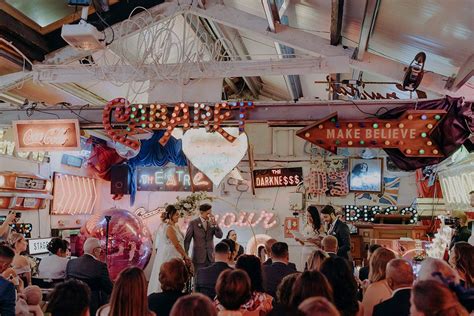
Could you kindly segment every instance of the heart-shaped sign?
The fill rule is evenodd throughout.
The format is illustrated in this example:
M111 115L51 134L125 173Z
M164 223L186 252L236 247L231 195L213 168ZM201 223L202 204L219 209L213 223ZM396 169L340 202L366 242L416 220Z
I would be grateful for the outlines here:
M248 146L247 135L244 133L238 135L239 132L237 128L225 128L226 132L236 137L235 142L229 142L221 135L217 133L209 133L204 128L187 130L182 139L182 147L186 156L194 166L202 172L217 186L224 178L243 158L247 150Z

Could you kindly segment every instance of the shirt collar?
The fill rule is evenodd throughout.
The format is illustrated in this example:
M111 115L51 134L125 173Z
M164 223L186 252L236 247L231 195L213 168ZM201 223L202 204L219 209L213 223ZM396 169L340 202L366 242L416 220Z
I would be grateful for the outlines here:
M398 292L402 290L411 290L412 287L401 287L403 288L399 288L397 289L392 292L392 297Z
M335 227L338 220L338 218L336 218L329 226L329 232L333 233L331 232L333 232Z

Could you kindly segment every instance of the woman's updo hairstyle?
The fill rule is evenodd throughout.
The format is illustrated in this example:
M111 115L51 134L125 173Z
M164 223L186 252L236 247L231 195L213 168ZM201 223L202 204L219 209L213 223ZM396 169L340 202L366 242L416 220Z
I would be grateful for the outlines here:
M57 254L58 250L61 250L62 252L66 252L67 249L67 245L65 241L60 238L56 237L55 237L51 239L47 246L47 250L53 254Z
M178 212L178 211L174 205L170 205L166 206L165 210L161 215L161 219L164 221L171 219L174 215L174 214Z

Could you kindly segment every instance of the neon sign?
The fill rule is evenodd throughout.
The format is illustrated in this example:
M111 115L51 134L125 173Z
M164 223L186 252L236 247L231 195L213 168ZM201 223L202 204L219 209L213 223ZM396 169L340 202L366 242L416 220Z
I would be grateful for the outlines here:
M213 185L210 179L206 177L201 171L193 172L192 177L190 175L187 167L137 167L137 191L178 191L189 192L194 190L197 191L201 191L212 192Z

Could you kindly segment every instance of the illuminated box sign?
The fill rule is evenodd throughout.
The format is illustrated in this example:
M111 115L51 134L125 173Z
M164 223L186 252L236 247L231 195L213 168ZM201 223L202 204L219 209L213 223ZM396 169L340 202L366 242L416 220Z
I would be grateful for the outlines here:
M39 254L48 253L47 245L51 240L53 238L42 238L40 239L29 239L28 242L28 251L30 255L35 255Z
M187 167L137 167L137 191L184 191L188 192L192 191L193 186L195 191L203 191L212 192L213 186L212 181L201 172L196 170L192 172L192 180Z
M14 121L13 124L15 139L18 151L76 151L80 150L80 133L78 120L73 119L57 120L30 120Z
M284 168L274 169L254 170L255 189L256 188L281 187L296 186L303 181L303 172L301 167L296 168Z

